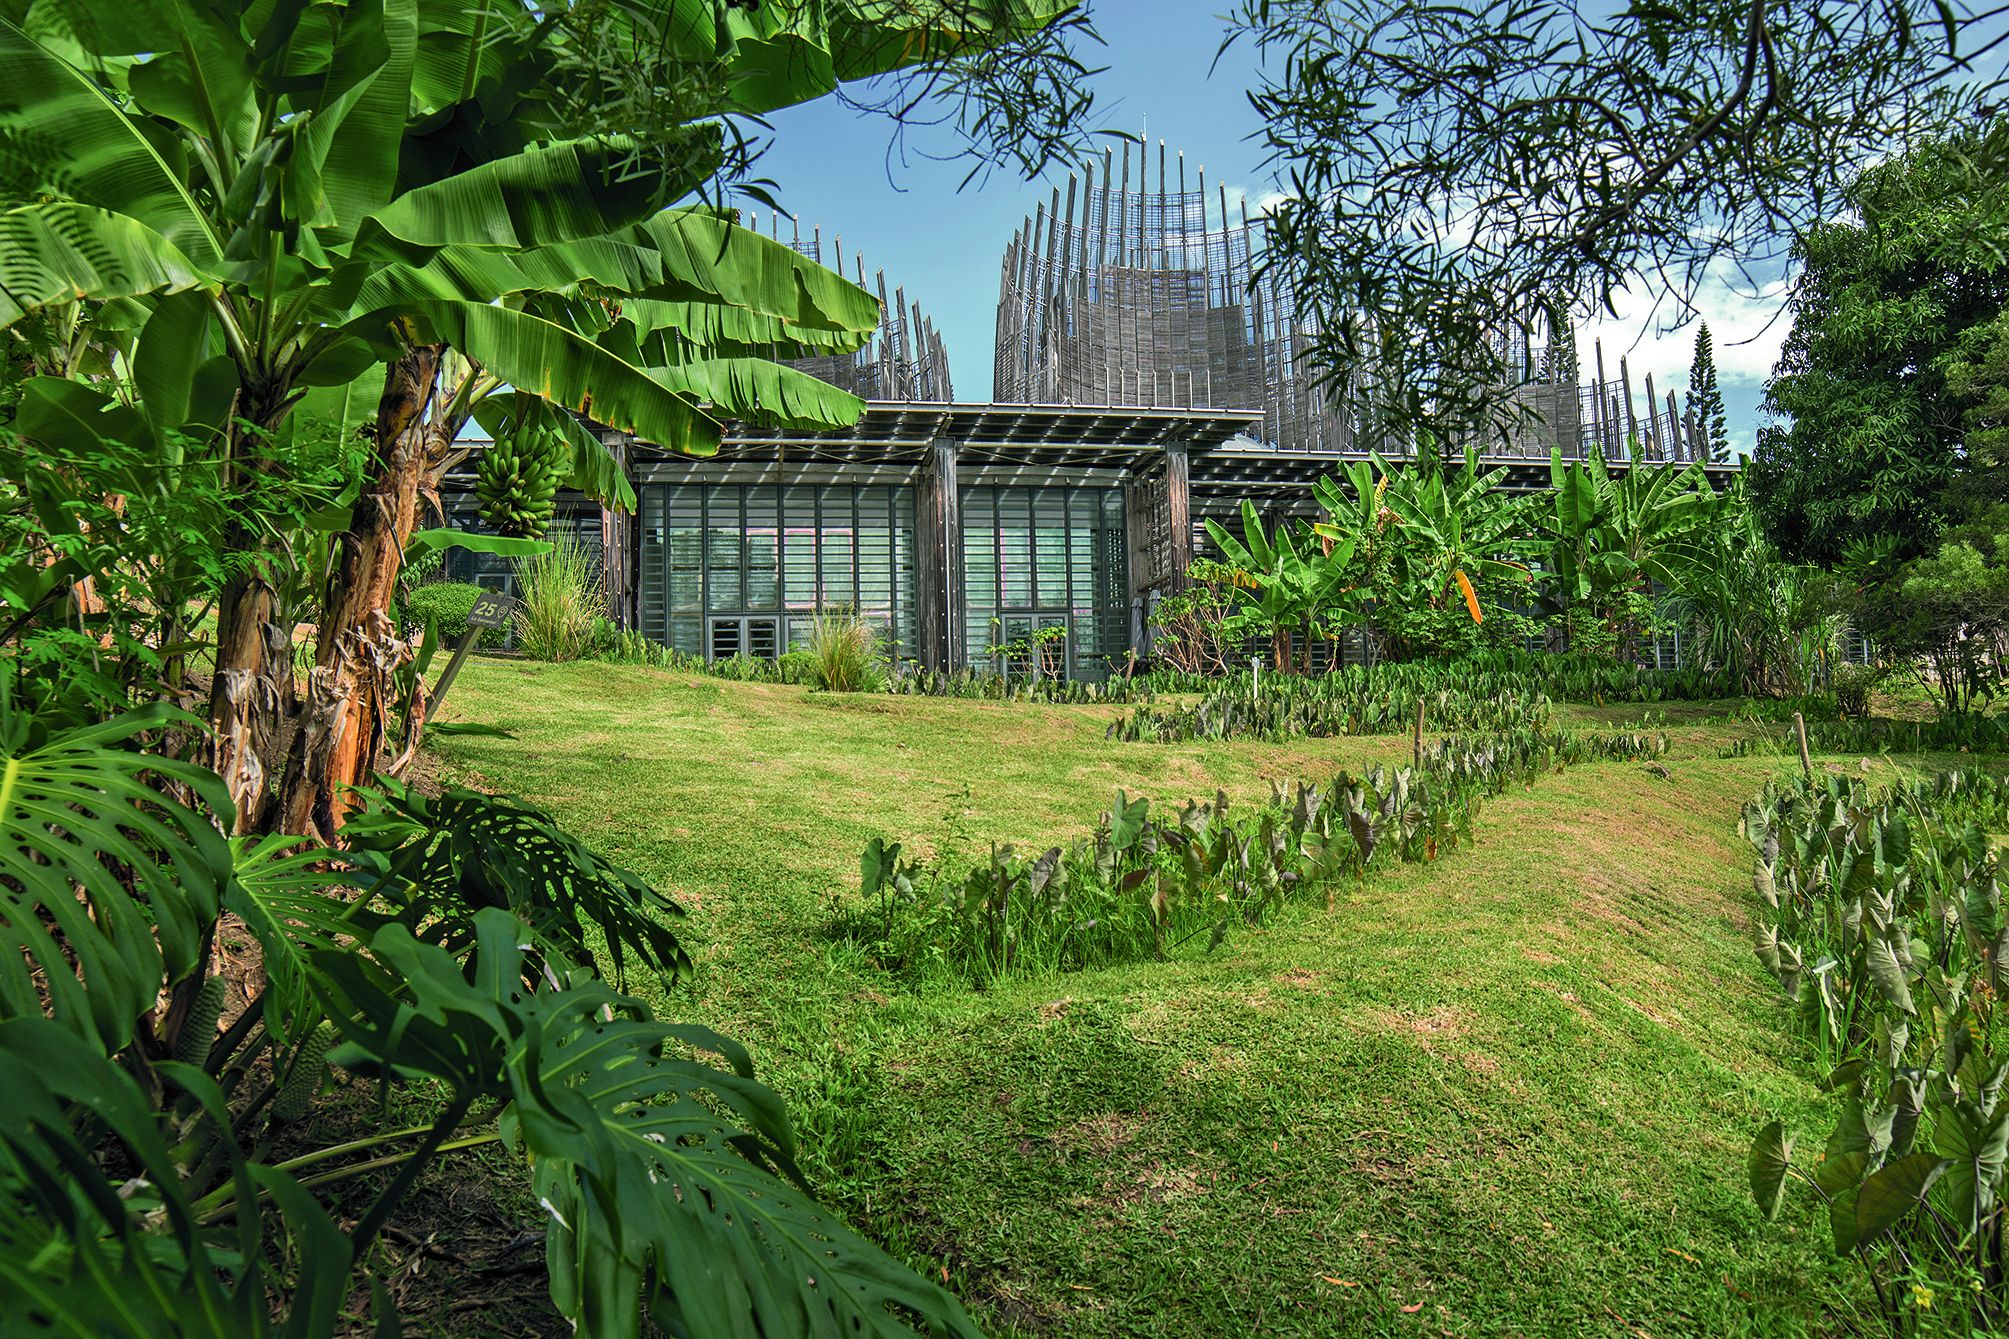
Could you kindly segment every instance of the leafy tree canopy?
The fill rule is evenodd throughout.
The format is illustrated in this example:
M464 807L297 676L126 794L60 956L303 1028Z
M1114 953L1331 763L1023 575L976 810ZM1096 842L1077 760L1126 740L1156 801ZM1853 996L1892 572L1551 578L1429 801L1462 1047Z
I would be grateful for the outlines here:
M1989 115L2000 83L2000 13L1978 14L1954 0L1848 0L1787 6L1774 0L1640 0L1620 6L1574 0L1393 0L1242 0L1228 40L1257 45L1267 73L1252 98L1288 196L1272 213L1267 266L1293 285L1303 312L1323 325L1314 352L1335 380L1375 388L1363 411L1398 435L1424 424L1451 431L1511 413L1498 385L1517 378L1497 340L1502 324L1534 326L1559 303L1585 314L1612 309L1619 293L1642 276L1685 319L1704 280L1783 256L1789 243L1832 215L1856 169L1877 156Z
M1802 266L1789 302L1794 321L1767 397L1767 408L1788 421L1763 430L1750 469L1755 498L1771 536L1788 556L1827 564L1904 561L1931 549L1941 525L1961 514L1975 488L1987 489L1996 464L1990 406L2000 387L2002 314L2009 299L2009 182L1982 167L1968 142L1928 148L1864 171L1845 197L1852 216L1813 228L1796 249Z

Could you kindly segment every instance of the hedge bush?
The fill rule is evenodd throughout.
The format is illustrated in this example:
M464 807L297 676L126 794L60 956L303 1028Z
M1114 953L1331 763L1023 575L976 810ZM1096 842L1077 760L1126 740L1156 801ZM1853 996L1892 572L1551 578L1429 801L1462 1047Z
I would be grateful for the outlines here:
M416 587L405 599L406 622L422 629L429 619L435 621L440 636L447 645L457 644L467 631L467 619L475 601L484 588L470 583L438 582ZM499 648L505 644L504 629L483 630L477 645L481 648Z

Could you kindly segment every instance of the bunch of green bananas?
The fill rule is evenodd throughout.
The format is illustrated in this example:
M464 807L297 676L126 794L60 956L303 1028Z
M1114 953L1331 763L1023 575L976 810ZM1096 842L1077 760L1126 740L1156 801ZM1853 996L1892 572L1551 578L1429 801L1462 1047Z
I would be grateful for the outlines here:
M552 432L523 431L497 440L478 459L475 491L482 518L502 534L536 539L543 537L553 514L553 501L566 461L565 443Z

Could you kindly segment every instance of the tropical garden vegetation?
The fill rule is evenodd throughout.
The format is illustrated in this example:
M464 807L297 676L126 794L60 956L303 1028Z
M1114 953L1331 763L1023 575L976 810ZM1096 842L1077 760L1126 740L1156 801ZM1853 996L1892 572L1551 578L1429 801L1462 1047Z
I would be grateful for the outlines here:
M1374 359L1398 456L1366 458L1317 486L1315 515L1270 519L1248 503L1154 616L1154 653L1095 685L1058 679L1046 640L996 647L1004 672L906 673L858 611L830 608L785 656L696 664L610 621L585 553L549 530L557 491L632 507L622 438L703 455L729 419L842 428L860 402L781 361L859 348L882 317L872 296L739 222L765 113L828 95L899 117L945 105L972 163L1036 173L1080 142L1091 27L1062 1L0 0L0 941L0 1332L152 1336L543 1332L703 1335L1266 1332L2000 1333L2005 1322L2001 828L2005 370L2003 142L1962 11L1908 5L1463 9L1250 3L1235 25L1279 57L1255 102L1298 189L1277 213L1275 257L1323 322L1334 377ZM1790 247L1797 274L1770 426L1742 478L1561 456L1531 492L1447 448L1493 412L1490 322L1568 291L1607 301L1652 247L1686 284L1762 239ZM475 625L476 591L435 580L453 545L512 559L523 600L508 626ZM472 467L485 535L424 523L471 423L500 443ZM1518 222L1472 228L1459 261L1406 225L1467 197ZM1712 457L1728 448L1706 330L1695 370ZM1643 165L1625 183L1576 175L1586 141ZM1682 665L1641 664L1644 645L1678 632ZM437 670L448 644L516 652ZM478 1260L464 1246L472 1219L504 1226ZM1793 1131L1826 1127L1824 1156L1794 1155ZM1846 629L1866 634L1872 665L1845 665Z

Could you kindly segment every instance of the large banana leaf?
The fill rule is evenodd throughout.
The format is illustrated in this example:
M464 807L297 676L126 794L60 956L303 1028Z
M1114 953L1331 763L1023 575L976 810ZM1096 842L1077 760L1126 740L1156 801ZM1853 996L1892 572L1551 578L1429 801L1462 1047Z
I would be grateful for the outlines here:
M440 1072L461 1091L491 1091L506 1098L503 1127L531 1159L540 1198L550 1211L549 1254L554 1298L582 1333L613 1339L639 1335L644 1313L671 1332L718 1337L837 1334L912 1335L906 1316L920 1317L934 1333L974 1336L977 1332L955 1299L858 1237L778 1174L792 1171L792 1134L778 1098L754 1080L742 1051L705 1030L656 1022L645 1006L590 978L575 977L565 989L531 989L523 983L543 972L520 948L529 930L499 908L476 915L477 948L470 966L394 924L371 940L373 967L348 954L332 968L345 977L343 995L364 1005L342 1023L347 1039L337 1060L354 1071ZM723 1069L689 1056L690 1047L725 1055L733 1067ZM386 983L409 993L410 1004L379 993Z
M712 301L669 301L625 298L620 305L620 317L632 327L644 366L664 366L706 356L790 359L851 352L863 345L871 332L802 327L771 315Z
M425 339L444 341L509 384L670 450L706 456L718 449L720 424L693 406L675 390L566 327L525 312L473 301L427 301L355 320L350 325L358 334L382 336L391 319L401 316L417 321Z
M928 61L937 61L1046 26L1078 5L1078 0L923 0L891 6L870 0L832 0L828 3L722 6L720 10L729 44L727 58L735 101L742 110L759 113L808 101L830 92L838 83L867 78Z
M181 172L85 74L41 45L15 24L0 17L0 138L9 148L0 158L0 202L22 203L52 196L125 214L159 234L197 265L214 265L223 248L185 184Z
M768 313L803 327L869 332L877 328L881 316L878 300L861 288L784 245L702 209L678 209L660 213L632 231L632 240L659 253L666 271L689 282L698 294L751 311Z
M0 328L12 325L32 309L54 303L129 297L209 287L214 282L170 241L131 216L77 203L54 201L0 211Z
M567 141L528 148L513 156L491 161L407 191L363 221L354 254L360 257L379 254L421 264L429 251L451 245L518 251L602 236L638 223L699 183L717 165L720 134L714 126L691 131L693 173L675 180L635 165L640 146L625 138Z
M864 401L823 381L783 364L756 358L708 359L649 369L653 378L697 400L715 412L736 419L803 429L836 429L854 425L863 411Z
M135 736L187 719L159 704L28 746L28 720L0 706L0 945L0 1018L50 1016L75 1037L108 1054L130 1043L138 1015L153 1006L161 988L197 969L231 869L231 851L213 815L229 815L232 803L220 778L194 765L134 751ZM189 807L162 790L162 781L186 790L208 813Z
M410 113L411 82L418 40L417 0L354 0L339 9L316 5L313 17L329 24L327 64L292 100L295 113L312 112L296 149L290 177L301 190L313 189L325 203L325 214L342 234L352 236L367 216L391 202L397 186L400 147Z

